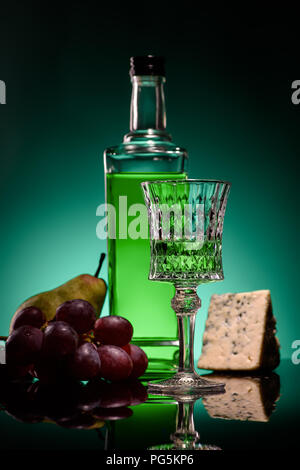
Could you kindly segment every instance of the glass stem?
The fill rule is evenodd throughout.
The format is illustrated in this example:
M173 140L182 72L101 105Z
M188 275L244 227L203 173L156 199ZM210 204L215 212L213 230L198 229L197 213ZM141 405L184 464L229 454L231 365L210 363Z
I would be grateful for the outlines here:
M170 436L176 447L176 448L187 449L192 449L199 438L199 433L195 429L194 425L193 410L195 401L190 401L186 402L178 401L177 421L176 432Z
M177 432L185 433L187 435L193 435L197 434L195 431L193 414L194 402L195 401L190 401L188 402L179 402L178 404L177 427Z
M187 288L175 285L176 292L171 302L172 307L176 314L178 322L179 340L179 364L178 373L194 373L194 339L195 317L197 312L201 305L201 301L197 294L196 287L192 288L191 287Z

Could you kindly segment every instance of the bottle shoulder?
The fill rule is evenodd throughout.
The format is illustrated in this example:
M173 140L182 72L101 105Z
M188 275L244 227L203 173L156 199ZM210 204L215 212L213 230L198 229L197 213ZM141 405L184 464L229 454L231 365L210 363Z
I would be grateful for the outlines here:
M188 153L184 148L180 147L173 142L170 135L163 131L149 129L146 131L136 131L125 135L122 143L118 145L107 148L104 152L104 165L106 173L141 172L169 172L180 173L186 170Z
M122 159L139 157L140 158L152 158L156 156L171 158L177 158L181 156L186 159L188 155L186 149L177 145L171 141L170 142L162 140L151 140L141 141L134 140L136 141L123 142L118 145L111 146L105 149L104 155L111 158Z

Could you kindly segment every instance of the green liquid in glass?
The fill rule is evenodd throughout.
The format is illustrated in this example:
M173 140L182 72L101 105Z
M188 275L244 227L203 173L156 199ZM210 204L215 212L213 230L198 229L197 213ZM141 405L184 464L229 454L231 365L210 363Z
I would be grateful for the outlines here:
M127 196L127 207L133 204L145 204L140 183L148 180L186 179L186 173L107 173L106 178L106 200L108 204L113 204L116 210L116 239L108 239L110 314L123 316L131 322L134 328L133 342L140 345L146 352L150 362L149 370L165 371L171 368L174 361L174 354L178 351L178 337L176 316L171 306L171 299L174 294L174 288L171 284L148 281L150 266L150 239L141 239L133 240L129 238L119 239L119 196ZM127 216L127 229L131 221L137 216ZM177 342L173 344L162 345L169 342Z
M187 240L165 241L153 240L153 262L151 272L151 277L158 280L195 279L202 279L222 276L222 245L220 240L191 241Z

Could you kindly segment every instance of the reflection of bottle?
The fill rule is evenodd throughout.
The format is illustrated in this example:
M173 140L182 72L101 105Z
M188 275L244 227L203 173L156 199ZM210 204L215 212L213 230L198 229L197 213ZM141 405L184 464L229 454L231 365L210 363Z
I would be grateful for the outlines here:
M113 438L115 439L114 446L119 450L137 449L145 450L149 445L149 443L154 444L167 441L175 425L177 406L174 401L168 400L155 400L150 397L147 402L134 407L132 416L127 420L125 419L114 422L114 437L112 434L110 437L112 444L110 447L111 450L113 444Z
M165 81L164 60L159 57L132 57L130 73L132 84L130 131L119 146L108 148L104 153L104 159L106 178L106 202L113 205L116 211L115 224L115 239L108 238L109 272L109 288L110 314L124 316L132 322L134 329L133 342L143 347L149 358L149 369L160 371L173 369L174 355L178 348L177 321L170 304L173 293L173 287L167 284L151 283L148 279L150 263L150 248L149 239L134 238L130 226L136 228L135 233L141 231L141 227L132 222L139 216L132 204L144 204L140 182L147 180L170 179L186 179L185 169L187 156L186 151L176 146L166 132L166 117L163 85ZM110 230L113 226L109 215Z

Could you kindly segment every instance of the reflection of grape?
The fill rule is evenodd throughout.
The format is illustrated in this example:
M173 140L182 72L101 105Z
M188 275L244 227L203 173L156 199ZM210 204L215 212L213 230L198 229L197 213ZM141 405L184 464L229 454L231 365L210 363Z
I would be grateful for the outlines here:
M30 395L31 395L31 401L37 405L45 417L54 421L66 419L77 414L76 403L76 396L77 398L79 384L75 382L63 382L47 384L38 381L33 384Z
M10 380L21 380L29 379L33 366L32 364L28 365L22 365L14 364L8 363L10 364L1 364L0 366L1 368L5 368L5 371L1 372L0 373L0 381L2 377L2 373L4 372L5 376L4 374L5 379Z
M43 417L37 404L34 400L31 399L30 390L33 383L23 379L23 381L8 381L8 380L1 384L1 409L5 405L6 413L15 419L22 422L31 423L42 421Z
M36 361L32 375L37 378L43 383L49 384L54 383L60 380L65 382L68 379L66 363L61 357L59 361L50 357L51 358L42 356Z
M47 384L40 381L34 381L26 379L9 380L6 372L8 365L3 365L0 369L1 376L0 399L1 408L6 410L7 414L17 420L28 423L32 423L51 420L61 427L76 429L93 429L103 426L103 420L117 420L130 417L133 412L128 406L136 405L145 401L147 397L146 389L138 380L128 380L124 382L108 383L101 379L94 379L85 384L81 382L66 380L66 375L61 377L59 381ZM58 361L43 358L43 365L49 364L56 365L57 370L62 373L68 362L64 358ZM121 350L122 354L127 354L121 348L110 346L110 348Z
M143 386L141 382L137 380L133 380L127 383L130 390L131 396L130 406L131 406L137 405L143 403L147 400L148 396L147 389L145 386Z
M45 323L46 322L46 318L44 314L40 309L36 307L31 306L25 308L18 312L14 319L14 320L12 327L13 331L23 325L28 325L33 326L37 328L41 328Z
M14 404L10 403L7 407L6 409L6 413L17 421L27 423L36 423L40 422L44 419L43 418L38 412L31 408L29 402L27 405L23 404L22 405L18 404Z
M133 369L130 375L130 378L137 378L141 376L145 371L147 368L148 364L148 360L147 356L143 350L139 347L135 345L131 344L129 344L122 348L128 353L132 360L133 364Z
M105 383L102 388L101 393L101 397L100 406L103 408L117 408L127 406L131 404L132 397L131 395L130 388L127 382L123 383Z
M89 381L86 385L82 384L78 392L76 399L76 405L77 409L81 411L88 412L100 406L102 389L103 385L102 386L102 381L98 380L93 381Z
M80 380L88 380L95 377L99 375L100 369L100 359L95 345L91 343L86 342L80 346L76 351L73 358L70 362L70 368L72 376Z
M109 345L124 346L130 342L133 334L133 328L130 322L126 319L122 317L114 315L100 318L95 322L94 332L96 340L103 344Z
M56 423L61 426L65 428L72 429L87 429L92 427L95 423L95 419L93 416L83 413L78 413L73 416L62 419L56 420Z
M61 321L57 321L48 325L44 332L43 354L48 357L59 358L68 355L74 354L76 350L78 342L78 336L76 332L70 325L65 322Z
M122 407L118 408L97 408L97 409L93 411L93 416L98 419L105 420L118 420L126 418L128 418L133 415L133 411L129 408L125 407Z
M35 361L42 348L43 339L43 335L42 331L32 326L27 325L23 325L18 328L11 333L6 342L6 362L9 364L25 365L30 364Z
M98 352L100 357L101 364L100 375L104 378L113 381L119 381L128 378L132 371L133 367L132 361L128 354L124 350L117 346L111 345L103 345L98 348Z
M93 326L96 320L96 316L95 311L92 305L88 302L84 300L80 299L74 299L65 302L58 307L56 313L56 320L63 321L68 323L80 334L88 332Z

